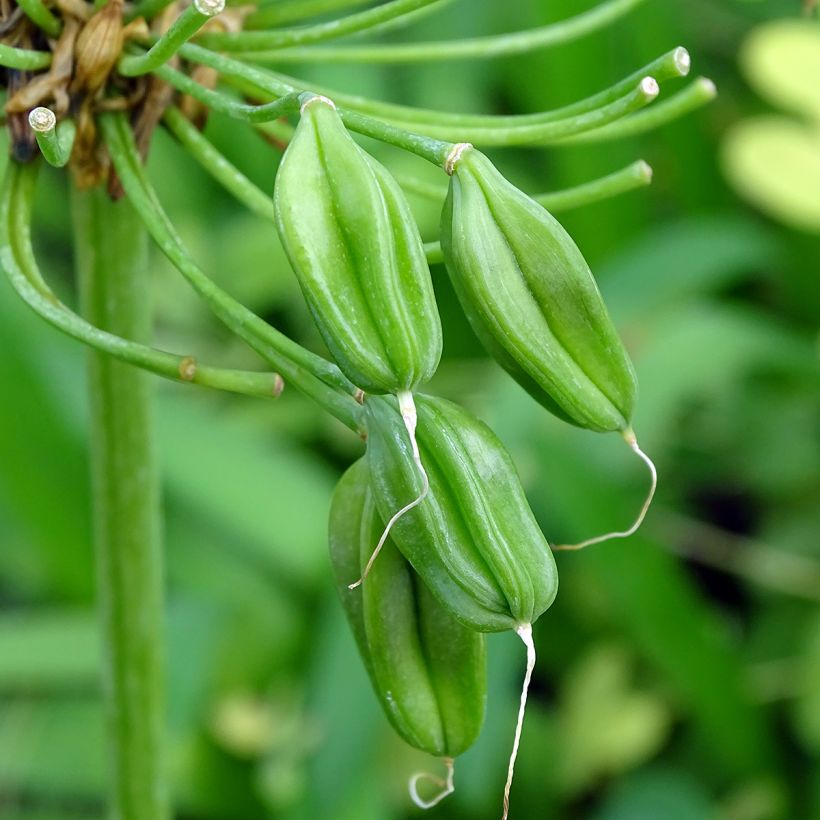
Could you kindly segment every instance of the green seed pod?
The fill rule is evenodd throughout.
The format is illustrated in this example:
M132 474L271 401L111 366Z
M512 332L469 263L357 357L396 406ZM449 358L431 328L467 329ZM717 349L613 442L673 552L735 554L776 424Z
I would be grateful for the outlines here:
M551 604L557 592L557 572L550 548L535 520L509 454L490 428L458 406L442 399L421 395L416 397L419 416L418 443L429 480L429 492L422 502L397 519L391 531L394 542L440 602L467 626L480 631L502 631L533 623ZM369 396L365 402L367 433L367 459L376 506L384 518L419 493L421 480L411 455L411 442L393 400ZM381 556L373 564L373 572L379 564Z
M432 755L454 759L475 741L483 721L486 697L485 641L482 634L465 628L441 607L392 543L386 542L380 557L361 590L352 592L346 587L350 578L358 576L382 527L369 486L367 464L361 459L344 474L334 493L330 515L329 538L331 560L336 576L340 595L376 694L390 722L407 743Z
M406 199L390 173L355 143L329 99L313 96L303 106L301 120L279 168L275 185L274 200L278 232L313 316L329 350L346 376L365 392L388 393L411 391L433 375L440 359L442 342L440 321L422 242Z
M628 431L638 390L634 370L605 307L589 267L571 237L545 209L506 180L483 154L469 146L458 146L463 149L447 167L452 172L441 224L441 243L447 269L464 310L476 334L494 358L546 408L567 422L597 431Z

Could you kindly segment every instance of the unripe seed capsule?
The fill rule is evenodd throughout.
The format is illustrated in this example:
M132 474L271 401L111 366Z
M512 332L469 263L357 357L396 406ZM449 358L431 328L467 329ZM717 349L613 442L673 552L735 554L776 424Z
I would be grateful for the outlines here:
M657 479L654 464L639 447L630 425L638 392L633 366L610 318L589 267L571 237L545 209L506 180L486 157L468 144L457 144L444 166L451 181L442 214L441 243L447 270L469 322L488 351L532 396L555 415L575 425L602 432L619 431L636 454L647 464L651 478L650 488L638 516L629 528L556 549L577 549L614 538L628 537L639 528L654 495ZM647 91L657 90L653 80L646 78Z
M278 232L319 330L345 376L368 393L392 393L410 391L433 376L441 354L441 326L421 238L404 195L387 170L360 148L348 133L331 101L321 97L311 97L303 104L302 117L278 171L274 195Z
M442 399L417 394L419 418L418 445L430 481L427 498L396 521L391 532L396 545L440 602L467 626L480 631L501 631L532 623L551 605L557 591L557 573L550 548L535 520L509 454L490 428L458 406ZM367 459L376 506L384 518L408 500L419 495L421 479L413 465L411 443L393 400L370 396L366 399Z
M442 214L441 240L446 266L465 313L480 340L501 365L547 409L575 425L599 431L627 431L634 410L637 388L633 367L608 314L588 265L570 236L545 209L506 180L482 153L466 145L450 165L452 172L448 194Z
M351 574L358 574L372 547L373 537L383 528L369 486L367 465L361 459L346 472L335 489L331 508L329 532L330 553L341 599L378 699L392 725L407 743L432 755L452 760L474 742L482 725L486 699L485 636L461 625L439 604L391 541L386 542L382 555L361 591L352 594L345 585Z

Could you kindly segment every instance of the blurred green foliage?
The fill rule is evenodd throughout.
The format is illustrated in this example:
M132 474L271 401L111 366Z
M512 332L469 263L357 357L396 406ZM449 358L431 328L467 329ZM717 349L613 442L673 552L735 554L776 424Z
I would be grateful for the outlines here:
M820 511L816 324L820 259L816 71L788 44L789 69L759 45L740 47L765 21L800 17L799 0L654 0L607 31L555 50L496 61L386 68L332 66L304 71L329 85L424 106L505 113L540 110L590 94L675 45L690 47L696 72L715 79L721 94L709 108L643 138L605 146L495 152L501 168L526 190L539 191L583 182L643 156L656 169L654 186L562 217L590 261L635 360L642 390L636 429L660 467L660 496L639 536L559 558L559 600L534 628L539 655L513 794L512 818L604 820L817 820L820 816ZM168 565L169 726L178 816L206 820L394 820L417 816L405 794L408 774L438 764L401 745L378 710L334 594L326 558L325 525L332 483L362 444L289 389L273 404L158 383ZM3 282L0 294L0 815L8 820L101 819L106 762L99 697L88 498L83 350L29 314ZM572 429L549 416L480 353L441 269L433 269L446 333L445 359L431 389L467 405L491 424L514 453L536 513L550 541L574 540L626 524L644 492L645 476L618 440ZM271 225L243 211L164 134L156 134L149 164L152 176L187 244L222 285L304 344L320 347ZM515 635L491 636L488 723L477 744L456 765L456 793L429 816L480 820L498 816L524 658ZM225 364L256 367L256 359L217 324L156 252L157 338L162 345ZM462 0L390 38L489 33L537 25L572 15L593 2ZM66 193L57 175L48 173L37 194L37 246L56 291L72 300ZM271 191L279 154L248 129L214 116L207 133L260 186ZM813 132L815 171L800 163L799 146L782 130L761 148L738 143L737 125L772 110L789 112L785 125ZM762 168L803 188L782 201L756 173ZM426 240L436 236L436 207L413 199ZM415 159L377 148L391 167L428 174ZM730 178L772 221L737 198L720 173L721 150ZM809 109L795 110L802 87Z

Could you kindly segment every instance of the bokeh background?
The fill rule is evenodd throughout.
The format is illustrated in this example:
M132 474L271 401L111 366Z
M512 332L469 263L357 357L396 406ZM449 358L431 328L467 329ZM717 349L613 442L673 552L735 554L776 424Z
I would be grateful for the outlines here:
M820 587L817 328L820 257L820 20L815 54L772 35L761 48L744 45L768 21L801 18L800 0L652 0L605 31L556 49L507 59L380 68L369 66L290 69L338 88L429 107L505 113L536 111L587 96L679 44L691 49L694 72L714 79L721 94L710 106L644 137L596 146L491 152L508 176L531 193L578 184L644 157L656 171L652 187L561 216L589 260L636 363L642 389L635 427L662 476L657 500L639 536L558 558L562 586L557 601L534 627L539 656L524 731L510 815L518 820L751 820L820 818ZM326 555L326 516L335 479L361 451L361 442L289 389L274 403L157 382L167 549L170 756L179 817L195 820L397 820L421 815L406 798L407 775L439 765L401 744L378 709L337 602ZM2 281L0 299L0 816L9 820L102 819L106 760L99 697L90 533L84 350L35 319ZM572 429L547 414L482 354L458 309L442 268L433 269L446 335L445 359L430 389L466 405L492 425L512 451L543 530L551 541L575 540L628 524L646 489L646 473L618 439ZM271 225L241 209L165 134L156 134L150 160L152 178L190 248L220 283L276 325L314 349L321 348ZM520 641L507 634L490 636L490 696L485 730L456 766L457 792L429 817L497 818L525 658ZM154 256L158 341L166 347L237 367L261 365L206 312L157 252ZM384 37L425 39L515 30L568 17L595 4L587 0L458 0L442 13ZM67 191L62 176L48 171L39 186L36 239L42 267L64 299L73 300ZM280 153L248 129L214 115L206 132L257 183L271 191ZM373 148L390 167L436 180L435 171L393 150ZM437 238L437 208L426 200L412 199L426 240Z

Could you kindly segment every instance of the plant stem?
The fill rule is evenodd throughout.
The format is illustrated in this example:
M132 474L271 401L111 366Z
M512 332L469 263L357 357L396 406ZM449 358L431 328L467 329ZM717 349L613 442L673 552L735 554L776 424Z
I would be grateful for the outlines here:
M121 820L167 820L170 816L164 759L164 698L163 581L158 469L153 432L153 414L150 377L141 371L93 350L88 358L91 417L91 473L99 606L104 650L102 680L110 748L111 817ZM112 202L101 189L74 193L72 202L76 264L84 314L91 323L112 333L137 340L150 336L151 314L148 293L146 236L129 202Z

